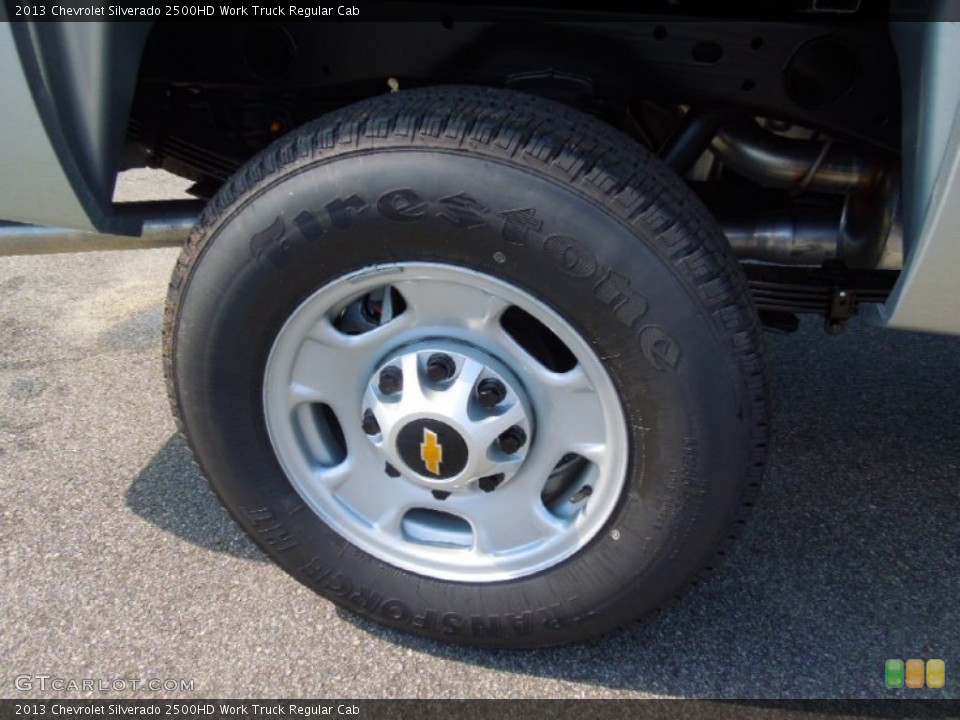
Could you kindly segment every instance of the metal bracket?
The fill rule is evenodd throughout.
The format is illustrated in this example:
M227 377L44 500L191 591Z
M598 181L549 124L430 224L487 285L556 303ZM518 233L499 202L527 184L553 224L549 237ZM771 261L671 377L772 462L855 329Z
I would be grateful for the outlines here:
M832 292L829 311L827 315L825 329L827 333L837 335L845 331L847 321L856 311L856 295L855 291L842 287L834 287Z

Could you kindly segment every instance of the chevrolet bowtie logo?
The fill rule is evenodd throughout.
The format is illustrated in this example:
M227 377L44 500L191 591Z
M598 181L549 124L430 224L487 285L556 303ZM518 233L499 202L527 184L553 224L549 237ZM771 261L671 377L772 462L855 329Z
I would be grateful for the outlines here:
M420 456L428 471L435 475L440 475L440 465L443 459L443 450L438 441L438 437L437 433L426 428L423 429L423 441L420 445Z

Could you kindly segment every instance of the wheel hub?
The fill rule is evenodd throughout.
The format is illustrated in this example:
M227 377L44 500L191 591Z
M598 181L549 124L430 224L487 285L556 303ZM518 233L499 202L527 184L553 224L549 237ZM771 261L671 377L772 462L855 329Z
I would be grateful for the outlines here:
M518 471L527 455L533 435L532 414L519 383L502 363L475 348L455 342L422 344L392 356L376 368L367 383L362 402L363 430L384 461L389 475L396 475L430 490L490 492L511 479Z

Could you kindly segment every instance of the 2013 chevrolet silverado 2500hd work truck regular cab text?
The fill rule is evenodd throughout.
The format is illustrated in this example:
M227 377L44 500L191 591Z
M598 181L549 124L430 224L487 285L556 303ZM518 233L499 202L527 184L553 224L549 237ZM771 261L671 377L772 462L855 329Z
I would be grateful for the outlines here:
M182 243L167 298L163 357L172 408L203 472L239 524L289 573L333 602L395 628L443 640L489 646L529 647L573 641L613 630L667 606L718 562L754 504L764 467L771 402L762 331L790 331L800 313L819 314L834 333L856 312L885 327L960 334L960 82L960 29L948 3L811 0L735 4L746 15L711 16L713 3L652 1L625 11L508 7L417 6L407 22L182 20L137 23L19 19L8 1L0 41L0 249L4 254ZM155 166L191 179L195 202L121 206L110 201L119 170Z

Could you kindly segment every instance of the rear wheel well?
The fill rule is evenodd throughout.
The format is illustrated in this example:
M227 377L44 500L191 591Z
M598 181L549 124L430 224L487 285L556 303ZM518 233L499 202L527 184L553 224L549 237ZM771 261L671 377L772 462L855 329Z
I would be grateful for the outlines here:
M183 22L155 25L145 48L128 133L127 166L153 165L195 180L194 194L208 199L249 159L280 137L310 121L358 101L397 90L440 85L502 87L555 100L599 118L667 160L718 217L734 249L743 260L764 263L748 270L763 319L779 329L792 327L792 313L825 313L835 331L861 302L884 301L896 275L873 276L863 272L899 269L903 255L889 245L899 243L898 178L900 138L900 89L896 58L886 23L734 22L685 17L663 20L632 14L596 22L461 22L454 13L438 13L435 19L409 23L303 22ZM839 185L825 181L836 170L842 175ZM769 265L788 269L771 273Z
M823 130L884 152L899 149L899 93L895 57L884 25L753 23L707 21L687 18L666 22L629 14L624 22L557 23L459 22L454 13L438 13L436 20L411 23L287 22L156 23L144 52L130 126L134 152L127 157L128 165L166 163L174 170L221 182L244 161L280 135L326 112L389 90L439 84L480 85L509 88L549 97L593 114L623 129L628 111L639 103L731 108ZM822 63L841 64L822 74Z

